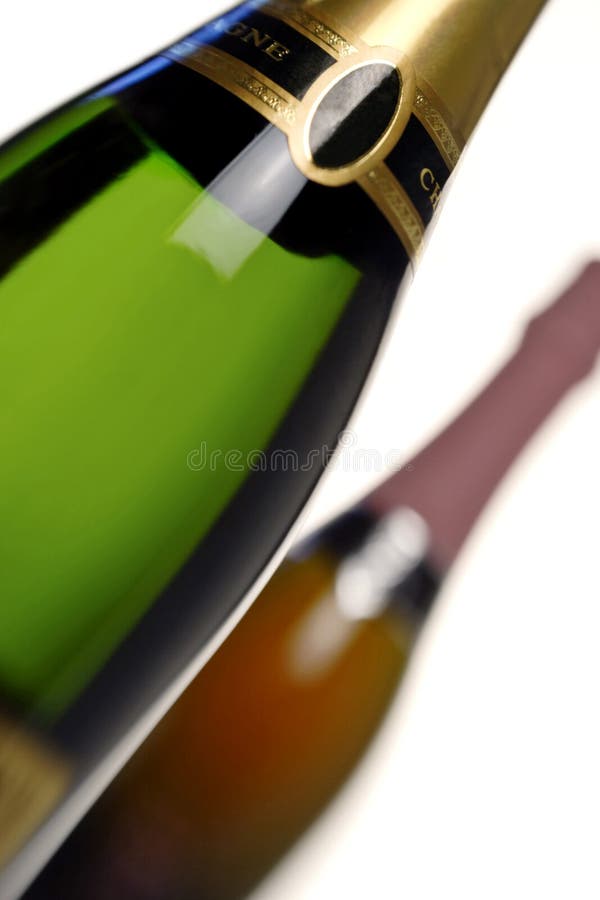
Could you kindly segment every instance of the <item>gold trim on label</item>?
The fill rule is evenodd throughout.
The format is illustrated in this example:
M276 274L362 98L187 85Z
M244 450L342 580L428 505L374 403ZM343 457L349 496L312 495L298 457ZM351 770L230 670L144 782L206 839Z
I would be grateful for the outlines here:
M420 216L406 192L386 165L381 164L359 180L359 184L371 198L385 216L411 256L418 258L423 250L425 230Z
M216 48L204 45L188 56L169 56L174 60L205 76L236 95L288 135L291 132L296 122L300 104L294 97L268 78L244 63Z
M303 33L312 40L316 38L327 52L339 59L345 58L358 52L358 45L362 43L359 39L344 37L336 30L336 26L329 25L324 20L316 18L305 10L300 8L281 3L282 4L269 4L262 7L262 11L280 19Z
M35 831L64 795L69 781L68 768L55 754L39 744L35 738L18 729L4 718L0 718L0 866L5 864L22 846L31 834Z
M415 113L430 135L451 170L455 168L464 147L464 141L457 139L439 110L439 103L434 103L425 93L421 84L416 89L415 106Z

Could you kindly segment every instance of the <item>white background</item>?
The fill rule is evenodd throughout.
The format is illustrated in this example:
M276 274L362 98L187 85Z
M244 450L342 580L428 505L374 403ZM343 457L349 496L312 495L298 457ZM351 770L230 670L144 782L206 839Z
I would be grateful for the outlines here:
M422 900L533 900L598 900L600 893L600 634L599 537L600 377L598 373L574 392L533 441L490 504L447 583L403 691L370 755L341 797L256 896L266 900L328 900L332 897ZM514 348L525 322L590 255L600 255L600 115L600 6L597 0L549 0L547 9L506 78L465 155L428 250L368 396L354 424L357 446L410 455L462 407ZM219 0L128 3L64 0L16 5L6 0L0 11L0 139L58 103L173 40L225 5ZM307 527L362 493L380 474L348 471L333 469L309 516Z

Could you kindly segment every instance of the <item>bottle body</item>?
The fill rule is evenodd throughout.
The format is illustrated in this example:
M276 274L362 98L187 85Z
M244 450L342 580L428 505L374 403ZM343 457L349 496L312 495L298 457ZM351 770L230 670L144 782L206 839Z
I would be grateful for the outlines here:
M2 660L8 687L51 719L58 716L191 554L253 472L251 452L266 451L363 280L365 266L328 246L323 232L308 254L264 235L285 219L307 183L295 170L280 134L260 117L201 76L165 59L166 65L131 87L83 101L7 149L7 165L18 165L2 184L6 211L2 295L5 324L4 382L10 389L4 456L8 472L2 511L14 530L3 566L5 590ZM224 106L238 126L241 109L247 127L212 139L214 160L201 153L211 134L203 129L191 143L184 111L193 101L204 107L211 130ZM292 245L300 242L319 201L311 197L288 228ZM79 644L85 658L63 673L64 658ZM255 183L273 179L271 197L255 196ZM338 412L326 427L332 440L344 417ZM399 265L388 287L387 306L403 267ZM242 216L218 195L243 205ZM118 597L120 621L109 622ZM271 215L273 223L245 221ZM181 163L194 157L194 172ZM40 152L41 140L56 141ZM35 465L42 444L44 461Z

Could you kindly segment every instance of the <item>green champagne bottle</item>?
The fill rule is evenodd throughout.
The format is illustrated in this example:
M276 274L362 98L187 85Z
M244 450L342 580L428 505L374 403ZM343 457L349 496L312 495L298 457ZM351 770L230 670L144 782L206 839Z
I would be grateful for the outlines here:
M399 286L419 253L445 184L490 94L543 0L375 0L245 3L162 53L78 98L12 140L0 150L0 382L3 386L0 649L0 862L8 863L6 884L22 883L65 835L193 676L259 588L264 571L278 554L351 414L396 303Z

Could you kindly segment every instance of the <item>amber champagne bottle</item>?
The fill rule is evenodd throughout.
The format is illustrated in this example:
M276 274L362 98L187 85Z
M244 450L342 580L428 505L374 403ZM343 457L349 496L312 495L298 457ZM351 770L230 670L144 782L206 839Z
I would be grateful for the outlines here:
M568 390L590 372L600 347L600 265L593 266L529 327L518 351L470 406L438 437L356 509L304 543L288 559L242 621L76 831L27 895L28 900L83 898L87 900L232 900L244 897L310 823L343 782L366 749L394 695L411 650L441 582L499 480Z
M56 846L206 660L240 611L258 592L261 576L277 554L319 476L321 464L305 465L313 451L333 447L365 381L405 274L418 257L443 189L482 110L543 0L309 0L243 4L157 55L77 99L19 135L0 150L0 383L2 387L0 674L0 891L15 893ZM279 451L294 451L300 465L276 465Z

